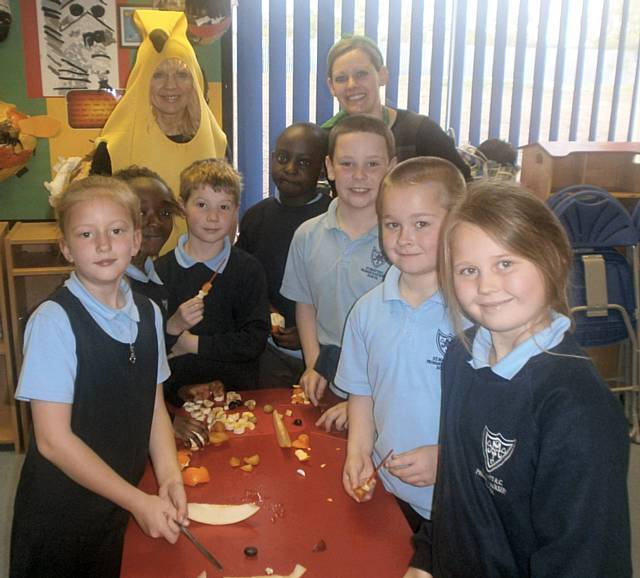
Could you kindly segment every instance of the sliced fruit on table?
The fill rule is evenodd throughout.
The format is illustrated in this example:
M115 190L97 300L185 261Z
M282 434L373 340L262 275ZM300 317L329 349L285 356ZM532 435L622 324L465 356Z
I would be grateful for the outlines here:
M261 507L253 503L235 505L194 503L188 503L188 518L193 521L211 525L222 525L233 524L244 520L254 515Z
M209 473L206 467L203 466L199 467L189 467L185 468L182 472L183 484L190 486L196 486L200 484L206 483L210 481Z

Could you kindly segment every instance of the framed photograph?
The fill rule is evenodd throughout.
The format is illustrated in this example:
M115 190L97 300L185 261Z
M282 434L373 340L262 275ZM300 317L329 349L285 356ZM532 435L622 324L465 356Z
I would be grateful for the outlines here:
M135 47L139 46L142 40L141 36L133 20L133 14L136 9L145 8L150 8L147 6L120 6L119 9L120 33L120 45L123 47Z

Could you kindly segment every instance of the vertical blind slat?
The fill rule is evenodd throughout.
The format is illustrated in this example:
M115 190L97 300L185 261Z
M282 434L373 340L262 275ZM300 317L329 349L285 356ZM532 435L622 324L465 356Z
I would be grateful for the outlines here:
M470 117L469 142L473 145L477 146L480 142L480 130L482 118L482 103L485 77L484 72L486 41L487 0L478 0L476 18L476 28L474 46L474 55Z
M334 4L333 0L323 0L321 3L322 14L317 23L317 72L316 95L316 122L320 124L327 120L333 115L333 99L326 84L327 72L326 57L329 50L334 42Z
M430 74L429 103L429 115L435 122L441 123L442 117L442 97L444 73L445 38L446 16L446 0L435 0L433 14L433 31L431 57Z
M386 64L389 75L389 79L386 88L386 103L390 106L397 107L398 97L398 82L400 71L400 54L401 32L401 12L398 0L389 0L389 7L388 38L386 60Z
M410 41L409 70L408 87L408 95L407 108L416 112L420 110L420 93L421 85L422 63L423 26L424 4L423 0L412 0L412 15Z
M293 93L292 97L293 105L293 122L307 122L309 118L310 83L310 8L308 2L294 2L293 12L294 16L293 47Z
M620 85L622 78L622 73L624 62L627 24L629 15L629 0L624 0L620 27L617 58L614 83L613 88L612 102L609 125L608 138L609 142L615 140L617 117L620 94Z
M546 33L548 20L549 0L542 0L540 4L537 41L535 55L534 77L533 84L532 103L529 133L529 143L538 142L540 135L541 114L544 89L544 78L546 58Z
M365 35L377 42L378 38L378 25L379 11L378 0L367 0L365 10Z
M589 0L584 0L582 8L581 24L577 55L576 70L573 93L569 138L570 141L575 141L577 137L578 125L580 118L580 105L582 85L586 39L589 12L588 8L589 4Z
M353 34L355 26L355 0L343 0L342 2L341 19L341 35L349 34Z
M454 131L457 139L459 138L460 132L461 111L462 103L462 96L464 88L464 59L466 28L467 0L458 0L456 12L455 11L453 58L453 65L451 85L450 112L450 120L449 125Z
M629 123L627 135L627 141L632 141L634 137L634 133L636 130L635 120L637 111L638 101L640 97L640 36L638 39L638 48L636 58L636 65L634 83L633 87Z
M505 69L505 58L507 42L507 32L509 0L499 0L497 6L495 39L494 48L492 72L492 80L489 119L489 138L499 138L501 134L502 99L504 89Z
M527 0L520 0L519 5L515 55L512 97L511 100L511 107L509 137L509 142L518 147L520 140L520 130L524 75L524 66L526 53L528 12L527 9Z
M557 52L556 58L552 103L549 140L554 141L558 140L561 108L562 102L562 88L564 76L564 69L566 46L566 37L568 14L568 0L562 0Z
M270 0L269 7L269 151L274 150L277 137L286 125L286 0ZM269 180L270 194L273 195L276 186Z
M600 102L601 85L604 67L608 20L609 6L609 0L604 0L602 9L600 35L594 88L592 103L591 118L589 133L589 140L596 140L597 134L598 109Z
M238 110L238 118L242 119L242 123L239 127L238 144L238 168L244 177L244 193L241 199L241 214L249 207L262 199L262 176L263 172L262 145L263 123L262 90L262 11L259 2L256 8L255 3L239 2L237 12L237 54L238 86L237 90Z

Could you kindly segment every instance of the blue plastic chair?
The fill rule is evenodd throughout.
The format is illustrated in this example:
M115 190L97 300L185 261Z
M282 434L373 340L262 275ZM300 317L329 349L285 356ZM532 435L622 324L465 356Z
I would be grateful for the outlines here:
M583 192L598 192L608 194L607 190L597 186L588 184L579 184L575 185L572 185L559 190L548 197L546 202L553 211L557 204L569 197Z
M570 302L576 325L575 336L583 347L601 346L629 340L631 353L631 385L614 385L611 389L624 395L626 413L631 425L630 434L633 441L640 441L640 432L638 402L639 390L639 362L638 337L636 330L638 291L638 249L640 241L640 232L625 207L608 192L591 187L585 190L570 190L549 204L566 230L574 252L574 259L570 291ZM630 248L632 255L633 268L624 254L619 251L620 247ZM640 209L636 209L636 219L640 223Z
M591 188L577 192L570 192L554 204L553 210L567 232L571 244L574 250L574 264L570 295L570 303L574 311L576 326L576 338L585 347L611 344L630 337L635 340L635 297L633 273L628 261L615 247L631 247L638 243L639 235L627 211L621 203L606 191ZM602 286L591 289L588 285L584 266L592 266L596 256L600 256L604 262L604 278L597 280ZM587 296L600 290L602 295L606 286L606 303L589 304Z

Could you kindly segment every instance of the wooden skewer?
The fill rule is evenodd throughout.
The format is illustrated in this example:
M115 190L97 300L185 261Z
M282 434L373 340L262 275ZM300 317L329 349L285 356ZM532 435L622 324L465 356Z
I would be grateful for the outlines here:
M367 480L355 489L354 492L359 499L361 499L367 494L371 491L370 485L379 470L389 458L393 452L392 448L386 455L379 463L374 469L372 473L367 479Z
M226 258L218 267L213 273L209 280L203 284L200 290L199 294L202 293L202 298L208 295L212 287L212 284L218 273L225 265L227 260Z
M379 463L374 469L372 473L366 481L365 484L369 484L375 477L377 473L384 464L391 456L392 455L394 450L392 448Z

